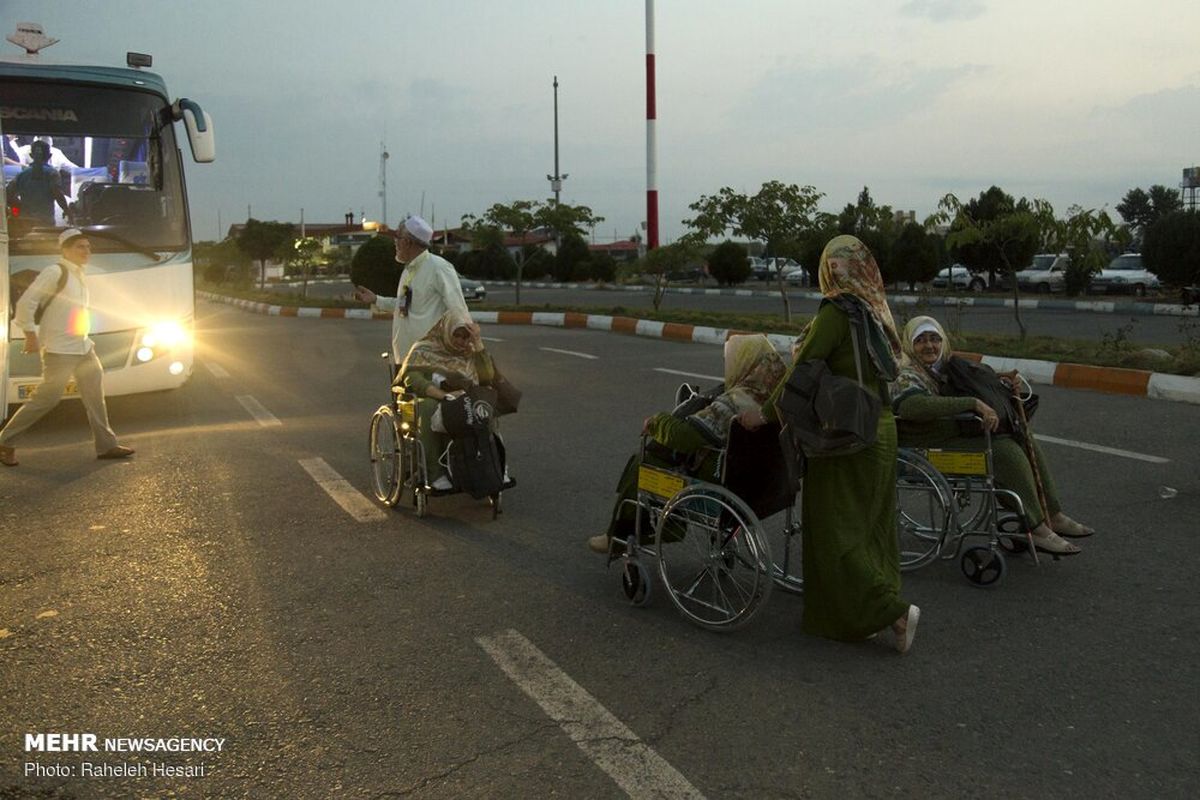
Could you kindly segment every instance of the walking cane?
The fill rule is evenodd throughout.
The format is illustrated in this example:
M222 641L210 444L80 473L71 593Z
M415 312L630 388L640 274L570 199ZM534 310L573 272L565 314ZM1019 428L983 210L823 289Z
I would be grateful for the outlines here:
M1016 380L1014 379L1010 401L1015 405L1021 428L1023 447L1032 471L1040 507L1043 513L1045 523L1049 526L1050 518L1044 488L1033 445L1033 434L1026 415L1024 406ZM1028 544L1034 556L1035 564L1040 564L1036 547L1033 542L1032 531L1027 531Z

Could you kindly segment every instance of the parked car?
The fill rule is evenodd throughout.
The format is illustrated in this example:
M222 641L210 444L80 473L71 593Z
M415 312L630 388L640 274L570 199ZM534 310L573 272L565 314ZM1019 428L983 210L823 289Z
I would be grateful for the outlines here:
M1065 254L1039 254L1034 256L1032 263L1026 268L1015 273L1015 278L1020 289L1041 293L1049 293L1053 291L1062 291L1065 287L1065 273L1070 261L1069 257Z
M797 265L784 271L783 278L786 283L793 286L808 286L810 281L808 273L803 267Z
M757 280L767 280L770 276L770 266L766 260L762 258L748 255L747 260L751 268L751 278Z
M942 289L949 288L974 292L983 290L988 287L988 278L986 274L973 272L963 264L955 264L938 272L932 281L932 287Z
M463 295L465 300L469 302L474 301L486 301L487 293L486 287L481 282L458 275Z
M1141 253L1128 253L1116 257L1099 273L1091 278L1088 290L1098 292L1129 292L1137 296L1144 296L1148 290L1156 290L1162 288L1158 277L1144 269Z

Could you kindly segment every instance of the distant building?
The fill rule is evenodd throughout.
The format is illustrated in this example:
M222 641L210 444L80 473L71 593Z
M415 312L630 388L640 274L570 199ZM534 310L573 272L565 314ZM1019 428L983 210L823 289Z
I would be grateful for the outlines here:
M589 251L594 254L599 253L606 253L616 261L622 263L631 263L639 257L640 242L634 238L605 244L595 244L589 245Z

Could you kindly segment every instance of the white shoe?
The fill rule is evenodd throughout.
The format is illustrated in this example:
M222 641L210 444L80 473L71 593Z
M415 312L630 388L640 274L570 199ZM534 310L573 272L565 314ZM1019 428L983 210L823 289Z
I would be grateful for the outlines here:
M446 474L442 474L432 483L431 488L435 490L444 491L453 489L454 487L450 479Z

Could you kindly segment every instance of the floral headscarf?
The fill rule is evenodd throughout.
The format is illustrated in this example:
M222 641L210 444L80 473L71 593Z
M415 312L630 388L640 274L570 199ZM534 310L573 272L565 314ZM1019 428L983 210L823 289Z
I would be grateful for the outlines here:
M427 369L445 374L458 373L478 383L479 377L474 356L484 349L478 326L464 310L452 310L445 313L425 336L414 344L401 366L401 374L410 369ZM470 334L465 343L454 337L454 333L465 328Z
M949 338L938 321L930 316L917 316L908 321L905 326L902 341L903 354L900 371L893 388L893 407L898 406L903 398L913 394L925 394L938 395L940 391L937 370L951 354L951 346ZM936 332L942 339L941 355L932 369L923 364L916 354L914 343L917 338L928 331Z
M741 412L759 408L783 377L787 368L782 358L764 334L730 336L726 342L724 358L725 391L707 407L687 417L715 444L722 444L727 441L733 419Z
M869 249L856 237L848 235L839 235L831 240L822 251L819 267L819 286L824 297L833 298L843 295L852 295L866 304L891 346L893 357L898 359L902 351L901 341L886 299L886 292L875 260Z

